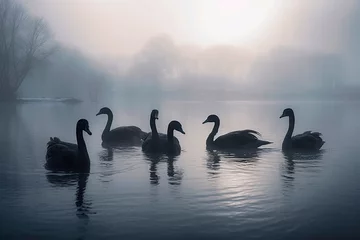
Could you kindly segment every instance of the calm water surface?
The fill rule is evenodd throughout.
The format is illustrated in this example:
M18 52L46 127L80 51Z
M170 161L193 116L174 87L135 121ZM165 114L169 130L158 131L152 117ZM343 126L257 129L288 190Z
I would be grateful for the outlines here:
M180 156L172 159L167 158L149 159L143 155L140 148L106 149L101 146L101 133L107 120L105 116L94 116L103 105L82 103L74 106L58 103L35 103L12 105L1 105L0 122L0 239L197 239L201 237L205 239L320 239L360 239L360 161L359 157L360 115L360 103L327 102L160 102L155 103L111 105L115 116L113 126L134 124L149 132L149 115L152 108L159 108L161 118L157 123L159 131L166 132L167 123L174 119L181 121L186 135L176 134L184 150ZM89 120L92 136L85 135L91 161L91 172L87 175L55 174L44 170L46 144L50 136L57 136L66 141L75 141L75 123L81 117ZM218 114L221 119L220 134L233 130L248 128L258 130L266 140L275 142L259 152L230 154L210 153L205 150L205 140L213 124L201 124L211 112ZM323 151L315 155L284 155L281 150L281 143L288 126L287 119L278 119L285 107L293 107L296 115L296 134L310 129L322 132L326 143Z

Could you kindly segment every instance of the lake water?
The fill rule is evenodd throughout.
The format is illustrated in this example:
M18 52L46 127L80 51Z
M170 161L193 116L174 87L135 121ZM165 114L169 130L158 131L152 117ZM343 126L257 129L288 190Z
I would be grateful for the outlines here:
M179 157L172 159L165 158L153 160L147 159L139 148L105 150L101 145L101 133L107 120L105 116L94 116L103 105L86 103L71 105L59 103L34 103L11 105L0 105L0 214L0 239L201 239L308 239L360 239L360 161L359 157L360 115L360 102L191 102L159 101L156 102L110 105L114 113L113 127L124 125L136 125L149 132L149 114L154 107L160 111L157 127L162 132L166 132L167 123L174 119L181 121L186 135L176 134L184 150ZM88 118L93 136L85 135L91 161L91 171L89 175L71 175L50 173L44 169L46 144L50 136L59 136L62 140L75 142L75 123L80 118ZM221 120L220 134L239 129L255 129L261 133L263 139L273 141L272 145L256 153L227 155L206 152L205 140L213 124L201 124L210 113L218 114ZM288 126L288 119L278 119L285 107L293 107L296 117L295 133L311 130L323 132L325 142L322 153L313 155L284 155L281 150L281 143Z

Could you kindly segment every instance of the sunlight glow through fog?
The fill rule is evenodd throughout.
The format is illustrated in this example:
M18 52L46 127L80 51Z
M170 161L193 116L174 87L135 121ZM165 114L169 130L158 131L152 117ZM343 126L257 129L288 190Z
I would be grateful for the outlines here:
M270 41L265 35L272 30L277 17L281 15L283 7L283 0L150 0L139 0L135 1L123 0L21 0L34 14L44 17L52 28L58 40L92 54L108 55L131 54L138 51L149 39L159 34L165 33L172 37L178 44L193 44L204 46L219 44L229 44L249 46L258 45L265 41Z
M193 34L197 37L196 42L201 45L226 44L250 44L254 41L257 41L263 31L270 26L268 25L274 17L277 12L278 14L279 7L276 0L259 1L239 0L226 0L224 1L202 1L197 10L197 21L193 24L197 25L198 32Z

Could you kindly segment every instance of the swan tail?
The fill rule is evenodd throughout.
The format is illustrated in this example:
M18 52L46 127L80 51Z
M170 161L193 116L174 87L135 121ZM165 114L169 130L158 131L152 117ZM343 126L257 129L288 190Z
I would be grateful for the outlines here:
M144 141L148 139L148 138L151 134L151 132L147 133L143 132L143 134L141 138L143 142Z
M253 134L261 137L261 134L258 132L254 130L248 129L244 130L241 131L248 134Z
M325 143L325 141L322 141L319 146L318 149L320 149Z
M272 144L273 142L261 140L258 140L259 144L259 146L268 145L268 144Z
M149 134L142 131L141 134L141 140L143 140L144 141L147 137L148 135Z
M47 144L48 148L55 144L59 143L60 141L61 140L57 137L50 137L50 139L48 143Z

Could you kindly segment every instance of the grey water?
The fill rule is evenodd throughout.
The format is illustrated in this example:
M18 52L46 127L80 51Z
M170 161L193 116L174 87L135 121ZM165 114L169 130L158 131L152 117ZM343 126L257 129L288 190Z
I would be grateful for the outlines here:
M149 113L155 107L160 113L157 125L160 132L166 132L167 123L174 119L181 121L186 135L176 134L183 148L181 155L175 158L150 159L144 156L140 147L108 149L101 147L101 133L107 121L106 116L94 116L104 104L92 103L68 104L47 102L46 103L0 104L0 239L200 239L326 239L360 239L360 161L359 157L360 115L360 102L324 102L308 101L286 102L257 101L253 102L209 102L160 101L154 102L107 104L114 112L113 127L124 125L136 125L149 132ZM50 136L57 136L63 140L75 142L75 123L80 118L88 118L93 136L84 135L91 160L91 174L76 174L52 173L44 169L46 144ZM205 140L212 128L211 124L200 124L213 112L221 118L220 134L239 129L253 129L259 131L263 139L275 142L258 152L228 154L205 151ZM322 151L316 154L304 154L284 155L281 150L281 143L288 126L287 119L278 119L285 107L293 107L296 117L295 134L310 130L322 132L326 143Z

